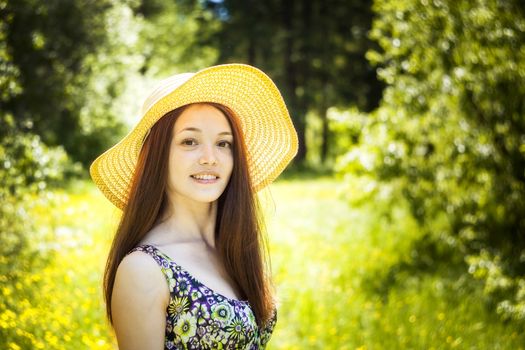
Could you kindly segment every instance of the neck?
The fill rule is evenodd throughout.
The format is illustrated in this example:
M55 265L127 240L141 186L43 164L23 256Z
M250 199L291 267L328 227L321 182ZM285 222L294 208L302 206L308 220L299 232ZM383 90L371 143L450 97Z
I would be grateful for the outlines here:
M215 228L217 212L217 201L209 203L180 201L175 198L171 198L169 207L162 216L159 224L165 226L178 242L197 242L201 241L213 248L215 247Z

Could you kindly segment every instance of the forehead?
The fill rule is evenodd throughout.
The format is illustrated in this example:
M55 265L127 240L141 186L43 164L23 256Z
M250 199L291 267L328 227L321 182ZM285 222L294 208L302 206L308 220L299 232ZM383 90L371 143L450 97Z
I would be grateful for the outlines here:
M221 131L231 131L231 129L227 118L221 111L213 106L205 104L194 104L185 109L177 119L174 126L175 132L177 132L188 127L195 127L201 129L221 129Z

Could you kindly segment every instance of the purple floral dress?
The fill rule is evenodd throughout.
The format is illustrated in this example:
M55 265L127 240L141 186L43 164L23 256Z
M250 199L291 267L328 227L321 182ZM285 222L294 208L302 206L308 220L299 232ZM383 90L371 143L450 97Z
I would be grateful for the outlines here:
M247 301L231 299L215 292L196 279L157 248L151 245L139 245L131 251L141 251L153 257L160 267L167 280L170 292L170 301L166 313L165 349L264 349L272 334L276 321L276 311L266 326L260 329L257 324L252 309Z

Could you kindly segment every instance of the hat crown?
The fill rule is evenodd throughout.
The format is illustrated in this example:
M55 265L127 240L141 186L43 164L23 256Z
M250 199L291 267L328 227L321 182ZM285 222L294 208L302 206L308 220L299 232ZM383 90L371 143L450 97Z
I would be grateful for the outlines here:
M180 73L167 78L160 81L155 88L151 93L146 99L142 107L141 112L142 116L153 106L161 99L182 85L195 75L195 73Z

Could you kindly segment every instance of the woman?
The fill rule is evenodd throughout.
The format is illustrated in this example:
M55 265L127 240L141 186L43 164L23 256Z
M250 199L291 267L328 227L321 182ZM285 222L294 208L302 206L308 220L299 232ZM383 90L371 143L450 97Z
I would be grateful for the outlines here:
M263 349L270 337L277 318L263 247L262 226L256 192L270 183L281 173L297 152L297 137L282 97L270 78L254 67L240 64L213 66L195 73L179 74L165 80L145 101L140 122L122 141L96 159L90 169L93 180L110 201L123 211L107 262L104 285L107 315L114 328L120 349Z

